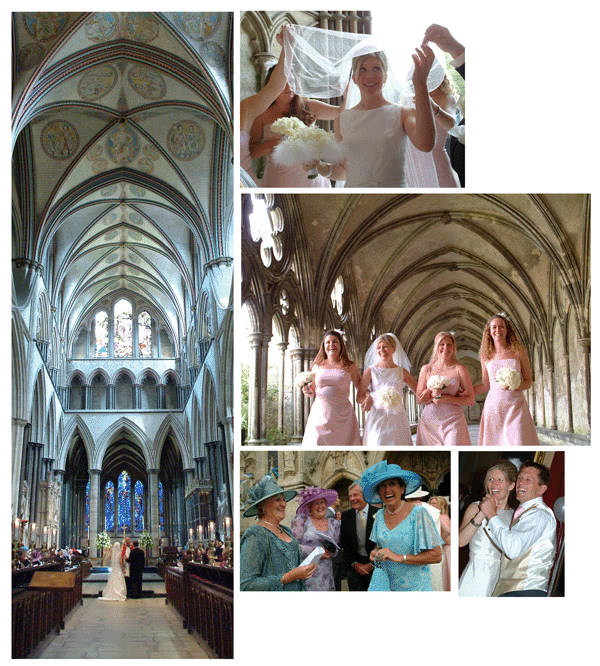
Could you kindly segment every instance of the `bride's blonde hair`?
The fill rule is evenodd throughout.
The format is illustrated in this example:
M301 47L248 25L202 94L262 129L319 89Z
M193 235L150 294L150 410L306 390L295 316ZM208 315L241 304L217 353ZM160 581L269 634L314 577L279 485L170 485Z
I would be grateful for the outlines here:
M359 69L362 63L369 57L375 57L381 62L384 75L387 76L388 70L388 66L387 57L383 51L377 51L354 57L352 60L352 76L356 77Z

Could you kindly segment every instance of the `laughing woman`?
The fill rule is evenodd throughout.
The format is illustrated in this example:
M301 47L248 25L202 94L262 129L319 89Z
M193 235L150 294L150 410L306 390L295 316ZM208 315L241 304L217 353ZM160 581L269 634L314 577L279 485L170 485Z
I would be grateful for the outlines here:
M258 523L245 530L240 543L240 590L305 591L305 579L310 578L316 571L316 564L301 566L302 556L300 546L288 528L279 524L285 517L286 502L297 495L295 490L282 490L268 474L249 491L249 502L243 514L244 517L258 516Z
M432 589L429 565L441 562L442 557L441 548L443 542L428 511L421 505L406 503L404 496L417 490L421 484L421 477L414 472L406 470L395 464L389 464L384 460L367 469L361 479L364 499L369 503L383 503L385 507L376 514L370 539L378 545L369 555L375 567L368 591L426 591Z
M467 507L459 530L459 547L469 546L469 561L460 578L459 585L459 596L482 597L491 596L497 581L500 569L501 552L491 540L484 528L487 524L487 520L479 508L478 500ZM513 512L508 503L510 493L514 489L517 477L517 467L508 461L502 461L489 468L484 481L484 491L495 499L498 518L508 527L511 522Z
M342 335L335 329L326 332L312 367L315 377L314 382L301 390L308 396L316 395L304 432L303 445L361 445L358 422L349 398L351 382L358 388L360 380L360 374L355 363L349 359Z
M483 333L480 354L482 374L482 384L475 386L475 394L488 392L485 402L480 423L479 446L515 446L539 444L536 429L523 392L532 386L532 378L530 364L527 353L508 318L503 313L493 316L486 325ZM502 373L511 373L516 377L515 383L509 386L501 382Z
M341 522L333 517L327 517L328 507L334 505L338 498L338 494L336 490L313 487L308 487L298 493L299 506L292 522L292 532L300 545L304 557L310 554L316 547L328 544L329 539L339 546L340 528ZM335 591L335 584L331 559L332 553L327 549L318 562L316 574L306 582L306 590L311 591Z
M418 382L417 393L418 403L426 405L421 415L418 427L416 444L420 446L429 445L471 445L466 421L463 411L463 406L472 405L474 401L473 387L467 368L458 362L456 355L456 343L453 333L442 331L435 336L433 350L430 362L421 369ZM429 388L429 380L436 376L445 382L445 388Z

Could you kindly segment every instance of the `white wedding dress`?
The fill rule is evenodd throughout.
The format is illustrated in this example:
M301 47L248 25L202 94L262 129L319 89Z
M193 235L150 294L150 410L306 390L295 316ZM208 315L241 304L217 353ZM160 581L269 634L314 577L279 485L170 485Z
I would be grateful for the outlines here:
M405 175L405 153L408 139L402 125L402 106L395 104L389 104L374 109L366 110L351 109L340 112L340 128L346 163L346 178L345 187L407 187Z
M500 568L501 552L491 540L484 528L487 524L485 517L482 523L469 542L469 561L460 578L459 585L459 596L472 597L487 597L491 596L498 580ZM499 518L506 526L510 526L513 513L512 508L498 511Z
M377 396L377 391L386 387L391 387L395 389L402 395L403 387L403 367L390 368L371 366L371 395L373 399L373 406L367 413L363 437L363 446L377 446L400 445L412 446L412 441L410 428L407 415L403 404L391 409L387 409L378 403Z
M125 601L127 597L125 579L121 567L121 546L119 542L115 542L112 547L111 554L111 570L106 587L102 592L101 600L118 601Z

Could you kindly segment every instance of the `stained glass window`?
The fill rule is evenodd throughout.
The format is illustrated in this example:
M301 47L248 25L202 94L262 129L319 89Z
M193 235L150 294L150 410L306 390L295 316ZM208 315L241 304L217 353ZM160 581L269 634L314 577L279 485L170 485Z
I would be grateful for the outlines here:
M131 531L131 482L129 474L124 469L118 478L118 531L126 530L127 531Z
M86 485L85 498L85 529L89 528L89 496L90 482L88 481Z
M115 357L131 357L133 349L132 334L132 306L127 300L122 299L117 301L114 307L114 353Z
M135 484L134 489L134 517L135 531L139 532L144 529L144 487L142 482L138 480Z
M142 312L138 317L138 329L139 353L141 357L152 357L152 342L151 319L150 315L146 312Z
M159 514L160 530L164 530L163 513L163 486L161 481L159 479L158 484L158 492L159 510Z
M109 340L108 323L108 315L106 311L102 311L97 313L94 319L95 325L95 357L108 357L108 344Z
M114 485L112 481L108 481L105 486L105 531L114 531Z

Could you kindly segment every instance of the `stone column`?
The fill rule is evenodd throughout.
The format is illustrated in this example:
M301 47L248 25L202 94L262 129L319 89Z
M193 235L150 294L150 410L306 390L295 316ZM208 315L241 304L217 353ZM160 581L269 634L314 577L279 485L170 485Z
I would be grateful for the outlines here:
M64 478L65 470L53 469L54 481L60 484L60 493L58 511L59 521L57 538L59 543L64 544L66 543L64 505L65 507L65 493Z
M544 368L549 384L549 388L547 389L548 399L550 429L557 430L555 397L555 388L554 367L553 363L546 363Z
M92 388L90 384L83 385L84 397L84 409L87 410L92 409Z
M158 481L159 469L148 469L148 483L149 495L148 499L149 519L149 531L153 539L152 556L157 558L159 554L158 549L160 534L159 506L158 489Z
M165 384L157 384L157 409L165 409L166 400L165 399Z
M268 356L268 347L270 336L260 333L250 333L249 339L252 355L250 366L249 381L248 432L248 439L247 444L261 445L268 444L266 437L266 399Z
M563 358L565 368L567 395L566 394L567 402L568 420L567 427L567 431L571 433L574 432L573 425L573 410L571 386L571 378L570 359L567 347L568 345L565 332L563 336L564 343Z
M141 396L141 385L139 384L134 384L133 387L134 394L133 395L133 408L136 409L141 409L141 403L142 405Z
M585 376L585 390L587 405L587 413L588 431L589 433L591 418L591 387L590 364L590 338L587 337L583 338L578 338L577 342L580 348L583 358L583 364Z
M317 354L317 350L311 348L303 349L303 371L310 371L311 366ZM314 398L315 397L303 396L303 423L306 424ZM303 428L304 431L304 425Z
M100 530L100 504L101 500L100 493L100 479L101 469L89 469L90 490L89 491L89 524L90 546L90 557L98 557L98 550L96 546L96 535ZM115 505L116 503L116 492L115 494Z
M11 496L12 508L12 518L17 517L19 509L19 494L21 490L22 474L22 467L25 462L23 459L25 429L28 424L28 420L12 417L12 460L13 464L12 469L12 492Z
M303 350L300 348L290 350L290 355L292 367L293 401L292 399L293 419L293 433L289 443L296 444L302 441L304 426L304 418L303 407L304 397L300 388L296 386L296 379L303 370Z
M277 346L280 352L280 368L278 390L278 429L284 436L285 424L285 369L286 351L288 346L288 342L278 342Z
M115 409L116 403L116 388L114 384L107 384L107 409Z
M111 313L108 318L108 358L115 358L114 341L114 319Z

